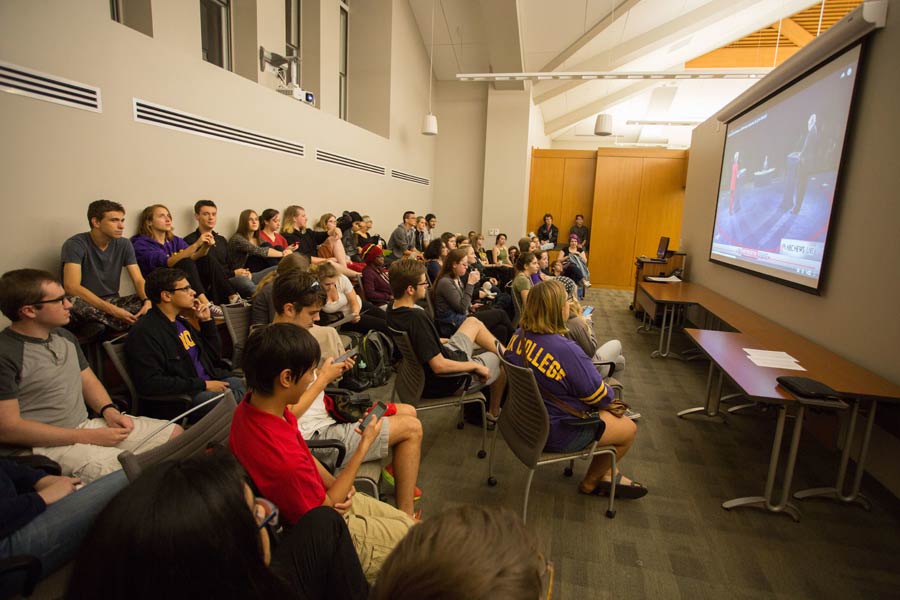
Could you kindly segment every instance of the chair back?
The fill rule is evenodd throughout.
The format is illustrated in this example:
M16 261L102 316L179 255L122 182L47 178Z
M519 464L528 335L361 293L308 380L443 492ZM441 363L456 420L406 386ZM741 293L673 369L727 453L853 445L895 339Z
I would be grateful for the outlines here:
M243 351L250 331L250 326L251 306L238 302L240 303L222 305L226 327L231 338L233 347L232 362L234 368L240 367L243 355Z
M532 469L536 466L541 456L549 434L549 416L533 373L530 368L515 366L501 355L501 361L507 376L507 399L498 423L499 429L509 448L523 464Z
M129 408L132 414L140 414L139 409L139 400L136 389L127 370L125 352L125 341L128 334L124 334L114 339L103 342L103 347L110 360L126 387L130 398L130 404Z
M153 465L166 460L182 460L199 454L214 446L226 444L236 404L235 398L230 391L226 391L225 395L207 415L180 435L153 449L137 454L126 450L117 456L129 481L134 481L144 470ZM177 422L178 416L171 422Z
M396 399L401 402L414 403L420 399L424 390L425 382L425 372L419 361L408 335L404 332L391 328L390 332L393 340L401 352L402 358L396 368L396 375L394 389Z
M512 325L514 329L518 327L522 312L521 296L512 288L512 280L507 284L508 292L512 297L514 308L514 316L512 320Z

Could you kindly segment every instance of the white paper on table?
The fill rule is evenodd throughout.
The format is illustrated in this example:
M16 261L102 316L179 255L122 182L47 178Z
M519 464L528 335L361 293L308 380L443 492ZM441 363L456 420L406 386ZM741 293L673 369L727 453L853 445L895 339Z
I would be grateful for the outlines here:
M681 282L682 280L676 276L672 275L667 277L660 277L648 276L644 279L647 281L654 282Z
M759 350L761 349L742 348L751 357L755 357L763 359L776 360L784 360L796 362L798 360L785 352L781 351Z
M806 371L806 369L801 366L795 360L776 359L772 359L750 355L748 358L757 366L769 368L776 368L790 370Z

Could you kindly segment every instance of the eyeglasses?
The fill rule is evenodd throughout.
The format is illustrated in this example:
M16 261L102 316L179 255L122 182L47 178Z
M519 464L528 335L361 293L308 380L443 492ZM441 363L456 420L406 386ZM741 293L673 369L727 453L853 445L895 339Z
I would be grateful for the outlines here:
M168 290L171 293L182 291L191 291L192 289L191 285L187 285L179 288L175 288Z
M430 287L431 285L431 283L427 281L423 282L421 282L416 284L416 287L421 286Z
M74 296L64 294L60 297L46 300L42 300L35 302L31 303L32 306L38 306L46 304L58 303L63 304L67 301L70 303L74 303Z
M276 505L264 498L259 497L255 497L253 510L257 525L259 531L269 525L278 526L279 511Z

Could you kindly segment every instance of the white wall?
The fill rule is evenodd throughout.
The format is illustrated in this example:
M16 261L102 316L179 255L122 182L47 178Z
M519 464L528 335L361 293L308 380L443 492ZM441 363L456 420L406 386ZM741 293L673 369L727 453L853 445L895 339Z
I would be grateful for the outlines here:
M265 86L201 61L198 2L186 0L153 0L153 39L110 20L108 0L53 2L46 0L4 0L0 5L0 60L102 88L103 113L98 114L0 92L0 124L4 139L0 169L7 217L0 271L28 266L58 270L59 245L71 234L88 229L84 215L88 202L101 197L123 202L128 213L127 233L134 233L136 215L146 204L165 203L172 210L177 234L184 235L193 229L191 204L199 198L211 198L220 206L220 231L230 236L240 210L303 204L313 216L338 209L355 209L372 215L380 232L388 234L406 208L426 212L432 209L432 187L320 163L314 157L316 147L433 179L435 142L418 133L427 95L428 63L408 2L393 0L391 137L382 137L274 92ZM301 158L137 123L132 118L132 97L306 145L306 156ZM280 19L279 24L259 23L261 45L282 47L283 5L279 0L259 0L257 19ZM336 89L336 72L322 72L324 90ZM336 11L336 0L321 0L326 11ZM327 15L322 21L337 23L337 15Z

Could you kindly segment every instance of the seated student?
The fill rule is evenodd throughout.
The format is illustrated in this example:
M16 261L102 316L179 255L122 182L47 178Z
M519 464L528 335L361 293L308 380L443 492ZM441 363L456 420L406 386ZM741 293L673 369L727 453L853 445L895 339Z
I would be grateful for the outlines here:
M543 216L543 221L537 232L537 235L541 250L551 250L556 246L558 237L558 227L553 224L553 219L552 214L548 213Z
M496 237L494 246L491 251L491 259L492 264L499 266L513 267L514 263L509 259L509 250L506 245L507 239L507 235L504 233L500 233Z
M565 275L573 280L577 284L586 288L591 287L590 278L590 272L587 265L587 257L583 250L578 247L578 236L572 233L569 237L568 246L562 249L564 271Z
M449 250L457 249L457 245L456 240L457 238L455 233L449 232L445 232L439 237L445 244Z
M357 231L356 232L356 245L360 250L370 243L378 245L383 248L386 246L385 241L378 235L372 232L373 222L372 218L368 215L363 215Z
M349 261L359 263L363 262L360 255L360 250L356 243L356 235L360 228L362 221L362 217L357 211L344 211L342 215L336 221L336 226L342 233L341 241L345 255Z
M434 284L433 300L435 311L435 320L444 336L451 336L467 318L471 310L473 316L484 323L492 335L503 342L507 341L512 333L512 325L506 312L502 309L482 308L482 303L475 300L475 285L481 281L481 275L474 267L470 272L468 255L471 247L450 251Z
M267 526L278 522L279 512L266 500L254 497L245 472L233 455L221 449L178 462L167 461L151 466L110 502L88 535L78 555L66 598L73 600L127 598L137 600L215 598L237 598L257 600L292 598L308 600L365 600L369 589L344 522L334 510L323 507L311 510L272 547ZM102 576L90 576L102 558Z
M101 199L90 203L87 213L90 231L74 235L63 244L61 254L64 287L67 293L74 297L71 312L76 321L97 321L117 331L125 330L151 308L144 292L144 280L137 263L133 247L127 238L123 238L125 211L120 203ZM137 293L123 297L119 296L120 280L123 267L125 268Z
M325 291L327 300L322 309L322 313L326 316L326 323L337 321L351 315L351 320L340 326L344 329L364 334L372 330L376 330L388 336L389 332L386 324L384 312L378 309L370 302L361 300L354 290L353 286L347 277L338 273L332 263L326 263L318 266L316 274L321 285Z
M420 253L424 252L425 249L430 240L427 239L428 229L426 219L422 216L417 216L414 232L414 241L415 249Z
M326 262L332 262L339 272L351 278L358 278L358 273L349 268L344 264L339 264L337 258L325 258L318 256L318 247L332 236L340 236L340 232L336 228L330 233L323 231L317 231L307 228L308 218L304 207L292 205L285 209L282 227L282 233L289 243L298 245L297 251L307 257L312 264L316 265Z
M413 528L389 556L372 590L371 600L390 600L400 598L432 598L478 600L549 599L553 575L552 566L538 550L536 541L516 514L506 508L484 507L469 504L451 508Z
M397 227L392 234L388 242L386 249L391 252L390 262L404 258L416 258L419 254L415 247L415 232L416 216L414 211L405 211L403 214L403 220Z
M538 250L534 253L537 258L539 268L537 272L531 275L531 281L535 284L545 281L552 278L549 269L549 256L546 250Z
M494 421L499 414L506 379L500 368L495 344L497 340L478 319L471 317L464 320L450 339L444 343L433 323L424 310L415 303L424 299L428 286L424 265L417 261L401 260L391 265L389 272L394 301L387 313L388 325L393 329L407 333L417 356L421 359L426 379L423 394L425 398L443 397L455 393L463 383L463 378L438 377L437 375L475 373L472 390L490 386L490 403L488 419ZM487 351L473 356L476 345Z
M183 238L187 244L194 244L203 235L209 233L213 238L215 243L210 247L206 256L197 261L197 268L204 286L209 289L214 300L219 303L234 303L242 297L249 298L253 293L256 283L250 270L243 267L232 268L229 261L227 239L215 231L217 220L217 206L210 200L198 200L194 206L194 216L198 224L197 229ZM220 281L223 276L226 282Z
M606 362L614 362L616 374L625 367L625 358L622 354L622 343L616 339L610 340L601 345L597 342L594 331L592 314L584 315L584 310L576 296L577 287L574 281L566 277L561 277L557 279L565 286L569 308L569 316L567 322L568 331L565 336L576 342L582 349L595 363ZM601 373L605 377L609 376L610 369L609 365L603 365L598 367ZM631 418L635 417L625 414Z
M178 269L161 268L151 273L146 282L146 290L155 307L133 327L125 342L128 370L139 393L151 395L174 394L187 394L192 396L192 406L197 406L230 388L236 399L242 397L245 389L243 380L231 372L220 357L220 340L208 306L196 298L184 272ZM193 423L213 408L211 404L204 409L191 413L190 419ZM180 313L190 311L199 322L199 331Z
M184 272L196 294L203 304L210 305L195 262L206 255L215 241L210 233L201 235L195 243L189 245L181 238L173 234L171 213L164 205L156 204L145 208L141 214L138 233L131 238L138 264L145 279L156 269L166 267L171 268L176 266ZM223 317L222 310L218 305L212 304L210 309L213 316Z
M518 245L510 247L508 252L509 256L508 256L510 264L514 267L516 265L520 252Z
M518 257L516 264L516 274L512 281L511 288L511 292L517 301L520 308L524 306L529 292L534 284L532 276L540 271L539 262L536 256L530 252L525 252Z
M473 246L466 247L468 268L481 274L481 278L476 285L479 300L489 301L492 307L506 312L508 317L514 315L511 296L502 290L509 281L512 273L503 272L497 273L495 269L486 263L482 263ZM490 319L485 315L477 315L485 322ZM492 323L488 323L488 327L493 331L495 327ZM503 281L499 280L496 275L505 276ZM512 327L510 323L508 335L512 334ZM496 319L502 320L501 315L495 315ZM483 313L486 309L480 309L477 313ZM504 339L502 332L497 338Z
M81 542L94 520L114 495L128 483L123 470L100 478L80 490L75 487L81 480L73 477L48 475L42 471L24 466L8 460L0 459L0 559L25 555L36 556L41 562L41 578L45 578L73 559ZM0 593L4 589L0 583Z
M430 281L434 281L437 277L439 273L444 260L449 251L445 243L439 238L432 241L425 250L424 254L426 270Z
M439 237L436 229L437 225L437 217L432 213L428 213L425 217L427 227L426 236L426 246Z
M347 276L357 278L365 266L364 263L353 262L348 256L344 249L343 238L343 233L337 226L337 217L331 213L325 213L319 220L317 228L327 234L326 238L319 246L317 250L318 256L328 260L336 265L340 265L350 270L352 274Z
M294 251L296 247L291 248L284 236L279 231L281 224L281 218L278 211L271 208L267 208L259 215L259 227L257 234L260 246L267 246L279 251L283 251L289 248Z
M240 213L236 231L228 241L228 258L229 264L233 269L243 268L251 271L251 278L255 278L257 282L269 272L274 269L279 259L289 255L295 250L295 244L291 244L282 250L278 250L269 246L261 245L258 238L259 220L257 213L249 208Z
M590 233L590 229L585 224L583 214L577 214L575 217L574 224L570 229L569 235L575 234L578 240L578 244L585 253L589 249Z
M252 299L250 322L251 326L271 323L275 317L276 313L272 299L273 283L277 276L289 270L297 269L303 272L308 271L310 263L306 256L298 252L290 255L281 260L276 270L266 275L259 283Z
M59 281L46 271L23 269L5 273L0 280L0 310L13 323L0 333L0 455L25 454L31 453L44 455L60 464L63 474L76 476L86 483L120 469L117 454L134 448L166 423L153 419L129 416L120 413L102 384L90 368L74 336L62 327L69 323L70 301ZM172 424L141 446L148 451L182 432L182 428ZM89 419L86 404L100 418Z
M398 508L413 516L414 502L421 497L421 490L415 487L421 455L422 427L411 404L398 403L390 405L382 424L381 433L366 454L364 461L380 460L388 455L389 450L393 450L393 462L383 470L384 479L396 487L395 497ZM323 360L336 359L343 351L338 334L334 328L314 325L325 298L312 275L293 271L279 276L274 286L274 298L278 312L274 323L290 323L309 330L319 344ZM355 432L356 424L337 423L326 410L326 397L324 389L317 394L309 405L299 403L292 408L305 439L339 439L344 443L348 456L357 449L361 437ZM352 359L348 359L350 367L354 364Z
M362 282L366 300L378 307L384 308L393 298L390 287L388 273L384 266L385 262L383 252L379 246L371 244L362 249L362 257L367 266L362 273Z
M379 436L384 418L374 418L361 433L357 451L349 456L337 477L333 477L311 454L301 434L292 405L299 404L295 409L301 415L324 386L342 373L347 363L335 365L329 360L317 371L320 354L319 346L306 329L287 323L277 323L254 331L247 341L245 371L250 392L235 410L230 432L229 445L262 494L277 505L285 522L292 525L317 506L332 507L341 514L347 524L367 579L375 579L385 558L416 521L404 512L362 494L355 494L353 483L360 465L369 449Z
M550 429L545 449L552 452L575 452L598 441L600 445L615 446L619 465L634 442L637 427L631 419L616 416L602 408L610 403L614 396L612 388L608 387L588 356L575 342L566 338L569 306L563 284L555 279L537 284L531 291L523 311L520 325L503 356L515 365L530 368L535 377L550 418ZM622 476L621 472L612 474L609 455L597 455L592 460L578 489L580 493L595 495L609 495L612 477L616 478L616 498L640 498L647 494L647 488ZM599 409L599 424L583 426L571 423L581 413Z

